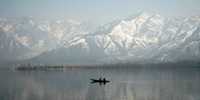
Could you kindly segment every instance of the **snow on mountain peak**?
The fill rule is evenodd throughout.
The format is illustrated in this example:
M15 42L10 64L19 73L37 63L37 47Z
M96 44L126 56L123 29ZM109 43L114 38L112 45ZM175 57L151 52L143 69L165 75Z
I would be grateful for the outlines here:
M138 15L131 19L118 21L101 27L94 32L89 31L84 29L84 24L77 21L71 20L44 21L37 21L33 20L29 21L30 25L28 24L23 27L17 23L14 24L3 21L0 24L0 32L7 33L9 32L11 38L13 34L18 34L18 37L12 38L21 45L26 47L28 46L30 50L27 54L22 54L21 53L22 57L31 56L28 58L35 57L39 57L43 56L43 52L46 52L50 58L52 54L51 51L55 51L53 54L61 55L70 61L77 60L77 56L81 61L81 56L88 57L86 58L90 60L101 61L132 61L130 62L139 61L160 62L164 62L186 60L195 60L200 59L200 16L195 16L184 18L168 18L163 16L159 14L145 12ZM6 47L1 45L1 49Z
M131 19L127 20L123 20L118 23L111 28L111 31L106 34L104 32L102 35L94 36L95 37L100 37L102 38L97 38L95 39L107 38L106 42L104 42L104 44L108 42L110 43L104 49L104 45L100 47L103 48L105 54L109 55L108 51L115 51L111 53L110 54L111 57L114 54L116 58L125 59L127 58L138 61L138 59L147 61L147 59L152 61L152 60L156 62L171 61L176 61L181 60L188 59L187 56L181 57L182 56L186 54L184 53L191 54L190 56L197 58L200 58L199 50L200 44L200 33L199 29L200 21L198 21L198 17L178 18L170 18L164 17L158 14L147 13L143 13ZM189 52L196 52L194 53L190 53L185 49L183 48L188 48L188 45L191 45L192 42L196 42L193 45L193 49ZM179 53L180 49L182 49L181 52L180 51ZM97 41L99 40L94 40Z

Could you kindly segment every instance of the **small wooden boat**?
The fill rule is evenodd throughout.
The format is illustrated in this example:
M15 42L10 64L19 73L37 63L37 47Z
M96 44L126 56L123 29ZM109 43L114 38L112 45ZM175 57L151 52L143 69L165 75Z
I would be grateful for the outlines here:
M104 77L103 79L99 78L100 79L90 79L92 84L97 83L101 84L99 85L104 84L105 86L105 84L110 82L108 79L107 81Z

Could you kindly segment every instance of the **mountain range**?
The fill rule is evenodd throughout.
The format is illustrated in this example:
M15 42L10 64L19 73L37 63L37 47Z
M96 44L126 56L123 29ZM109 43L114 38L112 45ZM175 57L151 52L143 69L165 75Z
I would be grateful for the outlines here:
M190 61L199 61L200 57L200 16L182 17L166 17L158 14L152 13L143 12L135 15L129 18L115 21L101 26L91 31L90 26L86 23L82 23L78 21L72 20L41 20L35 19L31 17L15 19L4 18L0 18L0 63L25 62L37 64L86 64L107 63L130 62L161 63L183 61L187 60Z

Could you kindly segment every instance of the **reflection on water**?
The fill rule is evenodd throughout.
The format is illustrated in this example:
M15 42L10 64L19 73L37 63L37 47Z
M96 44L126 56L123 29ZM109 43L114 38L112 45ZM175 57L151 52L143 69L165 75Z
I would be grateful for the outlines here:
M4 71L0 71L0 100L200 100L200 70L192 68L176 69L164 69L160 68L160 69L108 69L80 69L70 70L62 72L56 71L42 72L44 71L20 72ZM98 78L102 76L112 81L108 84L104 85L94 84L90 84L90 78Z

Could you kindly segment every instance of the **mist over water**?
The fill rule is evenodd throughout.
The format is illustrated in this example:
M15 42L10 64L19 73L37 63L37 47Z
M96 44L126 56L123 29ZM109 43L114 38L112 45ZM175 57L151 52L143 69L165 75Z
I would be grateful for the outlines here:
M0 0L0 100L200 100L200 20L200 0Z
M1 100L200 100L199 92L200 93L200 68L138 68L129 68L127 69L77 69L61 71L47 71L49 72L41 71L7 71L0 71L0 96ZM90 84L90 78L98 78L100 77L107 77L105 78L111 81L111 82L105 85L94 84Z

